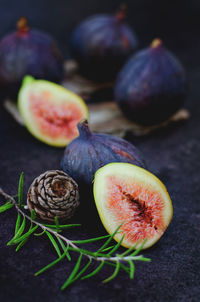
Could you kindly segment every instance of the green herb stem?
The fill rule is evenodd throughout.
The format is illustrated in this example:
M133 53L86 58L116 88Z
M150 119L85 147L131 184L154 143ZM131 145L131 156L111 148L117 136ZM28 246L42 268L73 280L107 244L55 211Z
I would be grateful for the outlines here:
M71 252L75 252L79 254L77 261L72 271L67 279L61 287L62 291L77 280L84 280L92 277L99 273L104 266L105 265L112 266L114 270L111 276L104 280L103 283L106 283L116 278L120 270L123 270L129 274L130 279L134 279L135 268L134 261L150 262L150 259L138 254L143 248L146 241L144 240L140 246L136 249L138 243L121 254L117 253L117 252L121 245L124 238L123 234L118 243L112 245L115 235L120 233L120 229L122 224L111 234L89 239L77 240L72 240L62 235L61 232L66 229L77 226L80 226L80 224L61 225L56 216L55 220L55 224L44 224L37 221L35 211L32 211L30 216L22 210L24 173L22 173L20 177L18 191L18 202L11 196L7 194L0 188L0 194L8 200L4 205L0 207L0 212L6 211L13 206L16 208L18 214L16 220L14 237L6 245L17 245L16 251L20 250L28 240L31 235L41 236L45 233L53 246L58 256L55 260L44 267L35 273L35 277L39 275L55 265L66 257L68 261L71 261ZM85 248L80 248L78 245L96 242L102 240L106 240L97 251L91 251ZM90 266L93 260L100 264L91 272L83 276L83 275ZM85 266L82 261L83 256L89 259ZM24 232L27 228L26 223L28 221L30 225L28 231ZM40 227L41 232L37 233L33 233Z

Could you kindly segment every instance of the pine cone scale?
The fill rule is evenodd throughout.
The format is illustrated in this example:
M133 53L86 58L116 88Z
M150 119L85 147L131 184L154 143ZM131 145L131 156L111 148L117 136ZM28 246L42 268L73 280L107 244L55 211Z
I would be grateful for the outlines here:
M40 195L39 194L37 198L39 203L43 208L47 209L50 207L48 205L43 198L42 199Z

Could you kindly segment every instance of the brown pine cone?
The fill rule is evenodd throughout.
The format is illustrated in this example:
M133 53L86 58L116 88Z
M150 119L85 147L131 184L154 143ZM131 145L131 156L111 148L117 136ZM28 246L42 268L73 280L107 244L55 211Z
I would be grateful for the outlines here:
M27 200L27 204L30 211L34 209L37 216L42 219L48 221L54 221L56 215L60 221L71 218L73 215L75 210L79 204L79 197L78 186L76 182L70 177L62 171L56 170L48 171L35 178L28 191Z

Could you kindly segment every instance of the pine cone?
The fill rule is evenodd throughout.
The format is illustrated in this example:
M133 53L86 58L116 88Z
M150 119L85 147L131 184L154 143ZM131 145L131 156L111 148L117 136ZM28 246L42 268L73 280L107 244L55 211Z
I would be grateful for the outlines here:
M54 221L55 216L58 216L59 221L71 218L73 215L75 210L79 204L79 197L78 186L74 180L65 173L56 169L51 171L47 171L36 178L35 178L28 191L27 200L27 204L30 211L34 209L37 216L42 219L48 221Z

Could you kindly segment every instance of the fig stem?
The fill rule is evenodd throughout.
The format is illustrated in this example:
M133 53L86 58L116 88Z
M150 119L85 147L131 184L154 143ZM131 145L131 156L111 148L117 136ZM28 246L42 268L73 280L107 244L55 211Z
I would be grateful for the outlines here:
M88 121L86 120L82 120L84 121L79 122L77 126L79 131L80 136L81 138L85 138L85 139L90 137L92 134L92 133L89 128L88 123Z
M121 22L125 20L127 15L127 7L125 3L122 3L119 8L116 14L116 17L117 21Z
M28 22L26 17L22 17L18 20L17 25L17 30L21 33L27 32L29 29Z
M155 38L151 44L151 47L154 48L156 48L162 45L162 40L158 38L156 38L156 40Z

